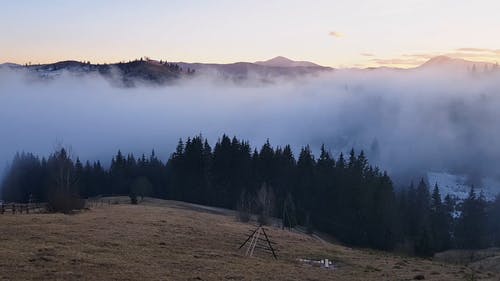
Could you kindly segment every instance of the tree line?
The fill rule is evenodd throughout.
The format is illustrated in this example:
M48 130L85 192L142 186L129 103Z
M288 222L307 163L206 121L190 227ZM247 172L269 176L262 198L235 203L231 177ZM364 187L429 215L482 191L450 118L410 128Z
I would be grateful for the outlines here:
M416 187L412 184L407 188L396 191L388 174L369 164L363 151L357 153L352 149L346 156L342 153L335 158L323 145L317 158L308 146L303 147L296 158L289 145L274 148L268 141L259 149L252 149L249 142L223 135L213 147L201 136L180 140L175 150L166 162L161 161L155 154L136 156L119 151L112 159L109 167L104 167L99 161L82 163L78 158L74 160L65 149L60 149L48 158L41 158L30 153L18 153L14 158L1 184L2 197L5 201L24 202L32 201L55 202L68 208L64 203L69 200L81 204L78 198L87 198L103 194L110 195L150 196L232 209L250 213L262 213L281 219L284 225L290 227L300 225L332 235L341 242L351 245L387 250L398 250L423 256L429 256L436 252L454 248L481 248L500 245L500 197L493 202L488 202L472 188L467 200L459 201L447 194L443 200L437 185L432 188L422 179Z

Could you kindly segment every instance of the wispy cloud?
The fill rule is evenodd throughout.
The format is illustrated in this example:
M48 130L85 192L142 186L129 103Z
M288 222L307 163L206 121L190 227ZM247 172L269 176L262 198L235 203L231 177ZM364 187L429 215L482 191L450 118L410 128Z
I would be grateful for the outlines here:
M433 53L415 53L413 54L403 54L402 56L404 57L418 59L423 59L427 60L437 56L441 55L443 54Z
M483 48L479 48L465 47L467 48L462 48L456 49L456 52L463 52L479 54L484 55L500 55L500 49L493 49Z
M344 36L343 34L337 31L330 31L328 34L328 35L336 38L340 38Z
M370 57L374 57L375 55L371 53L360 53L361 56Z
M410 59L404 58L395 58L387 59L376 58L371 60L377 64L385 66L416 66L421 65L423 61L418 59L408 58Z
M488 52L493 52L495 51L491 49L481 48L473 48L465 47L467 48L462 48L456 49L456 51L463 52L485 52L490 53Z
M494 53L474 52L450 52L443 55L455 58L468 59L472 59L485 60L498 59L498 55Z
M465 47L452 50L448 52L434 52L412 53L408 53L392 58L373 58L371 61L382 66L407 66L405 67L417 66L437 56L446 56L452 58L462 59L472 61L493 63L500 60L500 49L475 48L469 47Z

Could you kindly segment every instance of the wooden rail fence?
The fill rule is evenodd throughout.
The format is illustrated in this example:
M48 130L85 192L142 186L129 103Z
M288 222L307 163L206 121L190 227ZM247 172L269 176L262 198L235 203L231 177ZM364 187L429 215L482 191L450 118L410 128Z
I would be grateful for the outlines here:
M126 198L114 197L116 198L98 197L94 197L86 199L86 207L90 208L95 207L100 207L113 205L122 204L126 204L130 203L130 199Z
M39 213L45 213L47 208L46 203L1 203L0 206L0 215L7 214L22 214Z
M43 213L47 213L47 203L0 203L0 215L11 214L22 214ZM112 205L130 203L129 199L125 197L123 198L108 198L100 196L96 197L85 199L85 208L91 208L108 206Z

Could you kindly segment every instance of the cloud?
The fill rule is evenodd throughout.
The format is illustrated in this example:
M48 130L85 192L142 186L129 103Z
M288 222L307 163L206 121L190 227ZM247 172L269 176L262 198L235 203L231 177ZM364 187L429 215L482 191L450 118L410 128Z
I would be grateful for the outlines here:
M370 57L376 56L374 54L370 53L360 53L361 56Z
M342 33L335 31L330 31L328 34L328 35L336 38L340 38L344 36Z
M404 54L401 56L405 57L417 59L422 59L420 60L425 61L433 58L439 56L445 56L453 58L458 58L462 59L471 58L484 58L486 54L482 53L472 52L463 52L455 51L457 52L437 53L424 53L408 54Z
M496 49L480 48L460 48L455 50L460 53L465 52L469 54L467 54L468 56L473 55L470 53L474 53L479 56L496 56L500 55L500 49Z
M456 58L467 59L477 59L480 61L486 60L490 60L496 58L496 55L493 54L468 52L450 52L443 55Z
M460 48L455 50L458 50L456 51L463 52L489 52L487 53L491 52L493 52L495 51L491 49L479 48Z
M387 59L376 58L371 60L377 64L387 66L387 65L392 66L390 65L403 66L416 66L421 65L424 61L417 59L396 58L395 58Z
M404 54L399 57L391 58L375 58L371 60L380 65L398 65L407 67L411 67L418 66L424 63L428 60L434 57L438 56L443 54L435 53L415 53L411 54Z
M485 53L500 54L500 49L496 49L478 48L460 48L455 51L464 52L472 52Z
M427 60L437 56L441 55L443 54L435 53L416 53L414 54L403 54L403 57L409 57L419 59L423 59Z
M447 56L447 57L474 61L481 62L491 63L500 60L500 50L491 49L473 48L460 48L450 52L438 53L439 52L418 53L414 53L404 54L399 57L391 58L374 58L372 61L380 65L398 65L410 67L420 65L433 58L439 56Z
M66 74L47 81L38 81L21 72L14 72L0 68L0 166L9 163L16 151L28 151L44 156L49 154L58 142L72 146L74 153L82 159L107 161L120 148L124 153L149 154L153 148L164 161L174 150L179 137L186 137L201 133L213 144L223 133L240 137L259 147L269 138L273 145L291 144L297 154L301 146L308 144L317 151L323 142L338 158L339 153L349 151L351 147L365 150L371 162L387 170L396 182L407 184L409 177L415 177L426 171L444 171L455 173L499 176L500 152L496 144L500 143L500 132L497 128L500 117L500 72L471 77L466 74L452 71L416 70L338 70L333 73L293 80L284 80L266 84L248 83L243 86L214 79L197 78L179 82L171 86L159 87L115 88L100 76L74 76ZM412 63L411 60L391 60L384 63ZM257 74L248 79L262 80Z

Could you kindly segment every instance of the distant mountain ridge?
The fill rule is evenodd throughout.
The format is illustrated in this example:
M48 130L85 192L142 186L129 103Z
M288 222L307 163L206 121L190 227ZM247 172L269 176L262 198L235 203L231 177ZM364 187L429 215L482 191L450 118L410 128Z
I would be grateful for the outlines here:
M89 62L84 62L69 60L49 64L29 65L20 66L15 69L24 68L30 73L46 79L52 79L61 75L64 71L75 75L79 75L91 73L95 73L101 75L115 84L122 86L129 87L135 86L137 82L142 82L154 84L166 84L184 76L192 75L194 72L190 69L181 69L178 65L170 63L160 63L141 59L139 60L109 64L92 64Z
M224 79L228 79L234 81L242 81L250 77L256 78L262 82L272 82L273 79L283 77L294 78L306 75L313 75L334 70L334 68L322 66L310 62L300 61L295 61L282 57L277 57L270 60L255 63L247 62L240 62L225 64L190 63L178 62L177 64L184 68L188 67L196 70L197 73L215 73Z
M458 58L454 58L446 56L437 56L430 59L421 65L416 68L428 68L432 67L437 68L459 68L463 67L467 68L477 67L481 68L488 67L495 67L497 64L486 62L471 61L467 60Z
M21 65L13 63L5 62L7 63L2 63L1 62L0 67L9 67L13 68L17 67L21 67Z
M307 61L295 61L282 56L278 56L276 57L266 61L258 61L254 63L256 64L265 66L278 67L324 67L317 64Z
M199 75L209 74L216 78L240 83L251 80L266 83L274 83L277 78L296 78L308 75L315 75L336 70L336 69L319 65L308 61L296 61L279 56L266 61L248 62L239 62L226 64L206 63L169 62L146 59L142 59L126 62L107 64L94 64L71 60L47 64L29 65L22 65L10 63L0 64L0 67L7 67L13 69L26 69L31 73L43 78L54 78L60 75L65 71L74 74L97 73L116 84L127 87L132 87L139 83L155 84L160 85L174 83L179 79ZM467 72L486 72L499 69L497 64L485 62L477 62L443 56L437 56L414 68L407 69L388 67L354 68L350 70L368 71L381 70L395 70L399 71L424 70L429 69L441 71L457 70Z
M259 82L272 83L275 78L284 77L290 77L295 78L300 76L316 74L320 72L333 70L333 68L321 66L313 63L302 61L293 61L283 57L278 57L258 64L258 63L241 62L226 64L191 63L179 62L170 62L147 59L143 59L126 62L107 64L92 64L89 62L83 62L71 60L47 64L30 65L0 64L13 69L26 69L30 72L40 77L49 79L59 76L65 71L74 74L97 73L117 84L128 87L132 87L141 82L159 85L173 83L180 78L191 77L198 74L216 74L215 77L236 82L246 81L249 77L256 78Z

